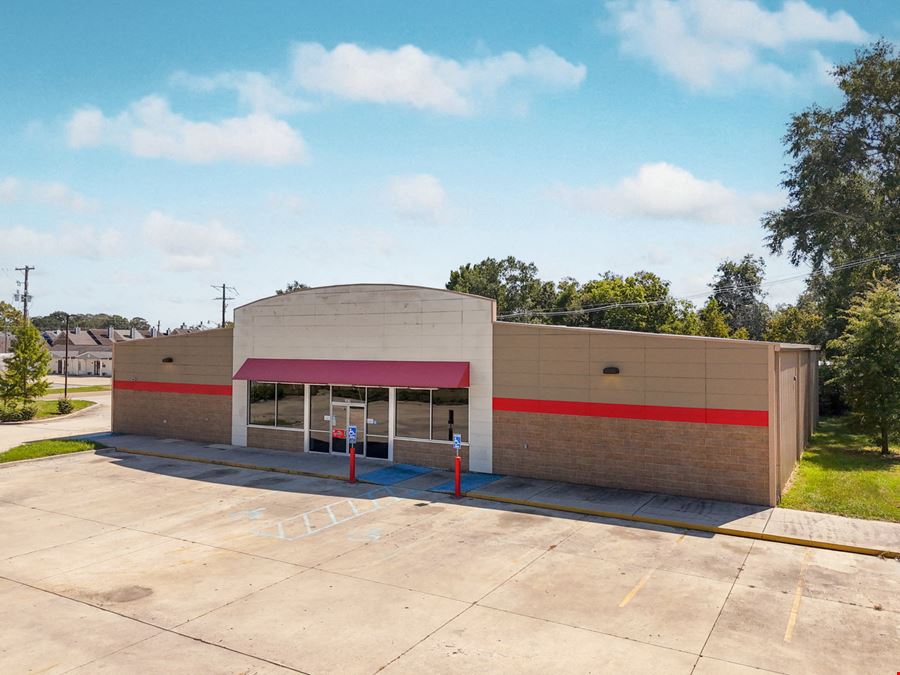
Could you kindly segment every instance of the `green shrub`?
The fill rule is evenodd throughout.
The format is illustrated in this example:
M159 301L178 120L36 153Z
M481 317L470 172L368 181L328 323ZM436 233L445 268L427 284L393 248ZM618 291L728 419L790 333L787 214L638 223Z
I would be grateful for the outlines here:
M33 405L24 405L19 408L12 406L0 408L0 422L14 422L25 421L33 419L37 413L37 408Z
M73 403L69 399L65 398L60 398L57 402L57 410L59 414L67 414L73 412L74 408Z

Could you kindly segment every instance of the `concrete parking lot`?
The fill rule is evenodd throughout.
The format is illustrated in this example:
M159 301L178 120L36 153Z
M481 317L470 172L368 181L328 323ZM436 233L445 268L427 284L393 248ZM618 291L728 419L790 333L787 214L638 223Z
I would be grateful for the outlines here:
M895 673L900 666L900 563L891 560L501 505L428 493L108 452L73 455L0 467L0 672L280 673L563 672L623 673Z

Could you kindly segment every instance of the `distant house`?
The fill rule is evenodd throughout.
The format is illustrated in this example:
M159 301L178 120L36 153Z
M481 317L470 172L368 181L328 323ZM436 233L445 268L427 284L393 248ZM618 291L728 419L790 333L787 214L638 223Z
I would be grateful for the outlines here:
M66 347L68 343L68 375L112 376L113 368L113 347L115 343L155 337L157 333L155 329L144 331L135 328L117 329L110 327L103 329L84 329L77 327L68 331L46 331L45 339L50 338L50 350L53 358L49 371L54 374L63 374L66 370Z

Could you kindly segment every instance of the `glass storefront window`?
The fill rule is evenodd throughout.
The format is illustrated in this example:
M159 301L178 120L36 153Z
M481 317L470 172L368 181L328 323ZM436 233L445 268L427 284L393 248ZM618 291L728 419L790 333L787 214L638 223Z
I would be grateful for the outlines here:
M304 384L294 384L250 381L248 392L248 424L297 429L303 429L308 425L310 432L310 450L327 452L331 451L332 406L346 403L365 403L365 430L361 429L367 456L387 458L390 429L390 390L385 387L370 387L309 385L310 406L309 419L305 419ZM451 443L455 434L460 434L464 443L468 442L469 413L467 389L424 389L396 388L395 435L399 438L429 440Z
M366 388L353 386L332 386L332 400L336 402L357 403L365 403L366 399Z
M330 431L331 399L330 385L310 385L310 429L320 431Z
M389 390L386 388L367 388L367 435L387 436L389 432Z
M276 385L277 407L276 411L277 417L276 426L302 429L304 425L304 384L289 384L279 383Z
M376 458L387 459L389 452L388 438L389 432L389 388L375 388L369 387L367 393L366 456Z
M276 385L273 383L259 382L249 382L249 414L248 418L250 424L261 425L274 426L276 421Z
M397 388L396 393L396 437L430 440L430 412L431 391L426 389L405 389Z
M456 389L437 389L432 391L432 440L452 442L454 434L460 434L463 442L468 442L468 389L460 388Z

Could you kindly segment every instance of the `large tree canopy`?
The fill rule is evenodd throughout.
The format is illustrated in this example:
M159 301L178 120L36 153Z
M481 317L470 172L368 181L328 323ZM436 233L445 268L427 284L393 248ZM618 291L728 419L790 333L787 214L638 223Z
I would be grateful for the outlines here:
M451 272L447 289L489 297L498 301L498 315L507 320L518 320L535 323L628 330L646 332L726 337L733 336L726 322L726 316L714 301L699 313L691 302L677 299L671 295L669 282L650 272L640 271L627 276L608 272L583 283L571 278L564 278L556 284L540 279L536 265L510 257L500 260L488 258L478 263L465 265Z
M838 317L854 293L863 292L875 273L880 277L897 278L900 274L900 257L883 258L900 250L900 73L900 60L892 43L880 41L858 52L854 61L835 67L833 74L843 94L842 105L833 109L815 105L793 117L784 140L791 160L782 183L788 194L788 203L783 209L767 214L762 222L769 233L767 242L772 252L788 251L792 263L809 262L818 274L816 283L825 316ZM847 268L846 264L881 256L868 264ZM829 326L832 335L844 328L842 319Z
M110 327L121 329L135 328L145 330L150 328L149 322L141 317L135 317L131 319L115 314L111 315L104 313L88 314L69 314L69 324L71 328L77 326L81 328L102 329ZM34 326L40 330L59 330L66 324L66 312L58 310L44 316L34 316L31 320Z
M719 264L714 281L710 286L713 292L711 297L716 300L719 307L724 314L731 331L745 330L752 339L762 340L771 311L763 300L766 294L762 289L765 276L765 263L763 258L748 254L738 261L727 259Z
M490 257L476 264L467 264L451 272L449 281L446 285L447 289L496 299L498 315L513 319L513 315L536 311L545 311L554 305L555 288L553 282L542 282L537 275L537 266L533 263L527 263L510 256L500 261Z

